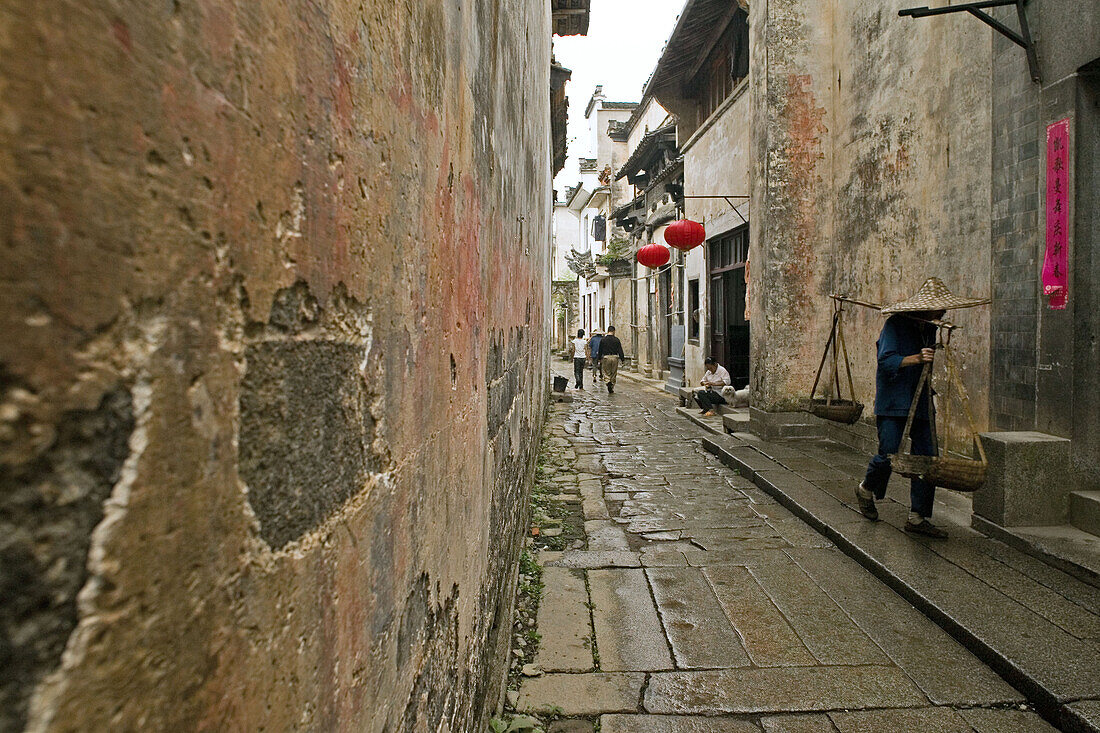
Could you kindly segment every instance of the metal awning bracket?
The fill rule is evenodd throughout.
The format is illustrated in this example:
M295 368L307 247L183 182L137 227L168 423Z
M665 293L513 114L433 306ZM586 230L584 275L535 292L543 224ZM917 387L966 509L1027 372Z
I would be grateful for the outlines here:
M687 199L722 199L729 205L742 221L743 223L748 224L748 222L738 209L738 204L733 203L732 199L738 199L749 200L751 196L745 195L684 195L680 198Z
M982 0L977 2L971 2L932 8L925 6L899 10L899 16L916 18L960 12L966 12L976 17L1024 49L1026 53L1032 80L1037 83L1042 82L1034 43L1029 30L1025 9L1025 0ZM1021 31L1016 32L985 12L983 9L1015 5Z

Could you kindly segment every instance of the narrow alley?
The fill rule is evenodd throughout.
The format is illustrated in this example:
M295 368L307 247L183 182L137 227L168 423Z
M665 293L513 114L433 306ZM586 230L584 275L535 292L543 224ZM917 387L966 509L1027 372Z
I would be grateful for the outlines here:
M833 0L170 0L5 0L0 10L0 733L1019 733L1100 733L1100 191L1100 0Z
M609 396L601 383L570 391L574 402L552 405L547 427L552 483L560 500L582 504L584 537L563 550L536 552L544 584L538 611L539 649L512 699L518 712L561 717L549 731L641 732L810 731L1039 731L1052 729L1024 704L1024 697L941 629L760 489L700 447L706 433L678 414L675 398L628 378Z

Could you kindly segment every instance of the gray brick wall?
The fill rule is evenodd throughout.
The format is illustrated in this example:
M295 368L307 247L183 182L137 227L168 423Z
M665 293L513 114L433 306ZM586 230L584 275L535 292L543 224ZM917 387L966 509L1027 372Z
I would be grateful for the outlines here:
M993 41L992 243L991 380L990 420L995 430L1033 429L1036 412L1036 352L1039 304L1037 279L1039 266L1040 170L1039 90L1029 77L1025 58L1019 47L998 36Z

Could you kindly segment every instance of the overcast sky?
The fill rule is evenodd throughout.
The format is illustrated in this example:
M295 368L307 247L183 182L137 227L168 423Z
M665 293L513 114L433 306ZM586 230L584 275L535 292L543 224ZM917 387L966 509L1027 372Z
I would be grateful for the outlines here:
M654 66L684 4L684 0L592 0L590 26L587 36L554 37L554 50L557 61L573 72L565 90L569 99L568 124L568 160L565 167L555 180L555 189L563 192L566 186L575 185L578 174L577 158L589 156L584 110L595 86L602 83L607 100L621 102L640 101L642 89Z

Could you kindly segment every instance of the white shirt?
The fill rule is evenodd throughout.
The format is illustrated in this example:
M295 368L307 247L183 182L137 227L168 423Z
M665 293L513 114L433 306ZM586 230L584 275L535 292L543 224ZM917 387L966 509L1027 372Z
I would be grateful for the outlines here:
M726 386L731 385L731 379L728 371L722 365L717 365L714 372L705 372L701 380L701 384L705 386Z
M587 343L587 339L582 337L573 339L572 342L574 350L574 358L585 358L585 350Z

